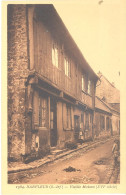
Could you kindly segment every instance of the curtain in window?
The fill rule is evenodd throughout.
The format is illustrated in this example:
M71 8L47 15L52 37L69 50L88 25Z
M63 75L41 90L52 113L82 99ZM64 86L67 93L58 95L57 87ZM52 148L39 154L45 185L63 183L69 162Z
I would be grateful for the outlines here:
M47 110L48 112L47 103L47 98L41 97L39 99L39 126L42 127L47 127L47 121L48 113Z

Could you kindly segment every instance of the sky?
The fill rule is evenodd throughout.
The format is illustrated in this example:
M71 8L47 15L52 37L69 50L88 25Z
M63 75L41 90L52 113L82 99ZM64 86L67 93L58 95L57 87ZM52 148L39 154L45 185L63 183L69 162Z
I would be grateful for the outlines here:
M123 40L125 32L124 21L124 0L83 0L81 1L71 1L56 3L54 3L54 6L71 35L81 51L86 60L97 74L99 70L110 82L114 82L116 87L120 90L120 85L121 63L123 64L121 57L124 50L124 40Z

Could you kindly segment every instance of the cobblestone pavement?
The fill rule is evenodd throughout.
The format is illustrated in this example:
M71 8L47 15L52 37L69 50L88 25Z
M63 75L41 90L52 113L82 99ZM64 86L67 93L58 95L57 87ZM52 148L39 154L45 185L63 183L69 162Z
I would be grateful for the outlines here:
M114 140L110 140L103 144L102 144L95 148L92 148L86 152L83 151L85 150L78 151L75 153L69 155L50 164L37 168L33 170L25 171L18 173L9 174L8 182L10 183L19 184L19 183L26 184L26 183L33 184L101 184L114 183L118 183L120 182L119 173L120 172L119 167L119 165L117 169L113 165L112 149L113 141Z

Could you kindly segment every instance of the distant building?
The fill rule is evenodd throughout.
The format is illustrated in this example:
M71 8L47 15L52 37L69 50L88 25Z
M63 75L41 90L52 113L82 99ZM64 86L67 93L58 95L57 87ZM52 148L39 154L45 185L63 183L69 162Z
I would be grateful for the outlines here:
M70 141L77 141L80 139L88 139L93 137L93 126L95 106L95 92L97 80L99 79L88 64L57 13L54 7L49 4L33 5L16 4L12 5L8 5L8 155L9 159L20 159L22 155L30 154L32 151L39 152L49 147L52 148L64 148L66 143Z
M101 99L100 101L104 102L104 103L110 110L112 114L111 120L112 124L112 128L113 134L120 133L120 91L113 85L115 84L110 83L100 71L98 74L98 75L100 79L99 83L97 84L96 91L96 96Z
M97 97L95 97L95 112L94 127L94 136L96 137L109 135L110 137L112 134L112 113L110 108L106 105L104 101Z
M112 103L120 104L120 91L115 87L114 83L110 83L104 75L100 72L99 71L98 75L101 81L101 83L97 86L96 91L96 96L97 96L101 99L102 99L108 103L114 104Z

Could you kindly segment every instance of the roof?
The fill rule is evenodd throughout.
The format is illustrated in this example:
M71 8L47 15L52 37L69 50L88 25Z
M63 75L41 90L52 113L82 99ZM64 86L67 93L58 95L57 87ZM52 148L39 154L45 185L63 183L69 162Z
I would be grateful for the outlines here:
M99 78L98 76L93 70L87 62L81 52L77 45L71 36L65 25L52 4L37 4L36 6L35 4L36 14L40 20L42 20L44 24L49 30L54 38L57 40L59 39L60 43L60 44L64 46L64 50L72 56L77 64L81 66L89 75L89 77L90 77L97 81Z
M106 105L101 99L96 96L95 99L95 108L97 108L101 110L106 112L111 113L111 111L109 107L107 106Z
M97 84L96 90L96 94L99 98L103 99L101 98L104 98L107 100L104 102L113 103L120 103L120 90L115 87L113 83L112 83L100 72L98 72L99 80L100 80L100 84L98 86Z
M104 77L104 78L112 87L116 88L113 83L111 83L100 71L97 73L100 78L103 77Z
M117 111L120 112L120 103L109 103L110 106Z
M113 112L115 112L119 114L120 112L120 111L111 106L110 105L109 103L105 102L103 103Z
M112 113L113 112L115 112L119 114L121 113L116 109L111 106L110 105L109 103L105 102L98 97L96 95L95 100L95 107L104 111Z

